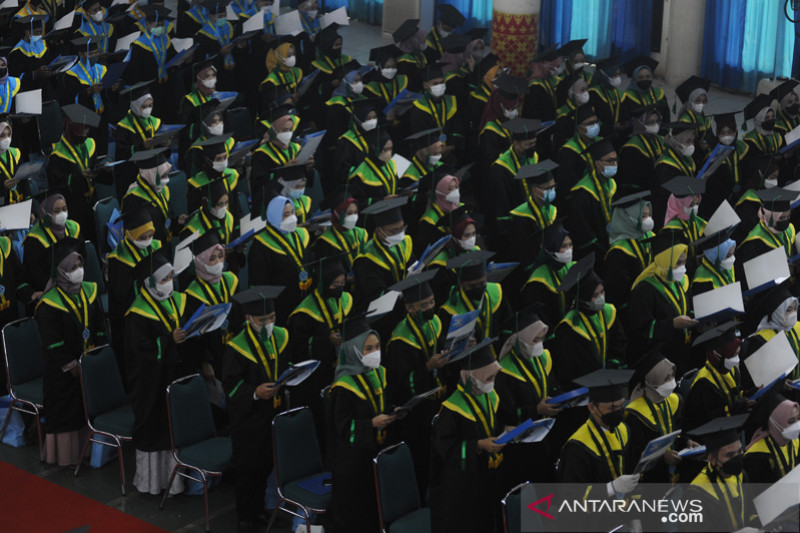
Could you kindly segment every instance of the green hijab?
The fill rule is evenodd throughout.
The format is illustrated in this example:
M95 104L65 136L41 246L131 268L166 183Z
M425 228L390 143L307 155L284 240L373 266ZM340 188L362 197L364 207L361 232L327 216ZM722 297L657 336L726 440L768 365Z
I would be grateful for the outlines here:
M609 243L613 244L618 241L623 240L639 239L644 233L641 226L642 213L646 207L650 207L652 213L652 207L650 202L645 200L641 200L636 204L625 207L618 207L614 209L611 221L608 228L609 238Z

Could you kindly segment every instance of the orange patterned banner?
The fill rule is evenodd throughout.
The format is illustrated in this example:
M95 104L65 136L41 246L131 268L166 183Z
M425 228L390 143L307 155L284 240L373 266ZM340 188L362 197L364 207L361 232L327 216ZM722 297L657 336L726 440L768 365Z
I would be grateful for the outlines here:
M538 36L538 27L539 13L525 15L501 13L493 10L492 35L492 52L498 56L502 65L510 68L512 73L523 77L529 69L528 65L535 55Z

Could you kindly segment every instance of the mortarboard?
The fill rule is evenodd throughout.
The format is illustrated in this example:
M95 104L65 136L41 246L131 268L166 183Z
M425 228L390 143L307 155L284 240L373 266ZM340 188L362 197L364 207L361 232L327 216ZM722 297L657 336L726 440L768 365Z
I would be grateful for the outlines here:
M403 52L393 44L387 45L371 49L368 59L370 61L376 62L379 66L384 64L389 58L397 58L403 55Z
M451 34L439 41L444 52L455 54L461 54L472 40L468 35L460 34Z
M367 332L374 331L374 329L371 325L371 323L386 315L386 313L375 314L368 316L366 312L364 312L348 316L347 320L342 323L342 336L344 341L351 340Z
M209 208L213 208L222 196L231 194L230 193L228 182L224 177L221 176L216 179L209 181L204 187L206 190L205 196L209 204Z
M659 363L666 358L661 351L659 346L646 354L634 364L634 372L628 384L628 390L631 394L636 387L636 386L641 384L644 385L647 374Z
M678 198L689 196L700 195L704 194L706 189L706 181L686 176L678 176L661 185L662 187Z
M594 161L597 161L609 153L615 152L615 148L609 139L605 138L596 141L589 145L584 151L584 153L588 153Z
M44 23L48 19L48 15L30 15L23 17L17 17L13 19L15 23L16 22L22 26L26 26L31 25L35 22L40 22Z
M465 16L460 11L450 4L439 4L438 7L440 15L439 20L451 28L456 28L464 24L466 20Z
M223 14L226 13L226 7L228 2L224 0L223 1L217 0L204 0L199 2L207 11L209 15Z
M629 77L632 77L635 70L640 67L646 67L653 72L654 72L659 63L659 62L648 56L640 55L625 62L623 66L626 73Z
M493 252L481 250L475 250L454 257L448 260L446 264L447 268L454 269L458 269L458 279L461 281L471 281L482 278L486 275L485 262L496 254Z
M149 223L152 224L152 216L146 205L140 205L133 209L122 213L121 217L124 229L128 231L132 231Z
M430 286L430 282L438 272L438 269L426 270L418 274L408 276L404 279L388 288L388 290L401 292L405 303L408 304L419 302L433 295L433 292Z
M577 52L581 51L588 39L576 39L568 42L562 46L559 50L560 55L564 57L568 57L572 55Z
M528 140L536 137L538 131L542 129L542 122L537 119L515 118L503 124L503 126L511 135L513 140Z
M146 257L139 261L134 268L134 276L136 280L142 283L153 275L153 273L165 265L171 265L170 261L165 257L161 249L151 253Z
M101 117L96 113L79 104L71 104L62 107L62 110L68 121L77 124L82 124L89 127L96 128L100 123Z
M515 313L503 323L502 328L504 333L512 334L517 333L537 322L545 322L543 318L539 314L542 307L540 303L534 303Z
M797 198L798 194L779 187L775 187L767 189L763 189L756 192L757 196L761 202L763 207L771 211L780 212L790 211L791 207L791 203Z
M683 104L688 103L691 93L697 89L702 89L708 93L710 86L710 80L698 77L699 76L692 75L675 89L675 92Z
M319 31L317 38L319 47L324 50L330 49L341 36L338 32L339 24L334 22Z
M268 315L274 312L274 301L280 294L284 290L284 286L271 286L262 285L249 288L232 296L232 300L239 306L243 314L253 316L263 316Z
M130 157L128 161L135 164L139 169L149 169L157 167L160 164L166 161L164 154L168 149L166 146L161 148L146 150L141 150L136 152Z
M201 72L211 67L215 68L215 63L218 58L218 55L214 55L192 64L192 71L194 75L196 75Z
M695 429L686 432L690 437L694 438L704 444L709 452L715 451L726 445L731 444L740 440L740 433L739 429L745 422L750 414L745 413L739 415L719 417Z
M674 136L684 131L693 130L697 130L697 125L693 122L682 122L678 122L662 123L662 128L666 128L670 130L670 134Z
M407 195L394 198L382 200L371 205L362 211L362 214L375 216L374 217L376 227L388 225L403 220L401 208L409 201Z
M547 62L552 61L556 59L561 56L560 50L557 44L553 46L542 51L536 56L533 58L532 62Z
M202 150L205 157L212 159L217 155L226 151L226 141L232 136L231 132L220 136L211 137L198 143Z
M154 80L145 81L139 82L135 84L120 91L120 95L128 95L131 101L138 99L145 95L150 94L150 85Z
M548 182L552 179L552 171L560 165L549 159L537 163L523 166L518 171L514 179L527 179L534 184L543 184Z
M444 228L447 233L451 233L459 224L466 222L476 224L475 220L472 217L466 205L462 205L439 218L437 226L441 228Z
M660 117L662 115L655 104L646 105L642 106L636 108L631 111L631 117L640 117L644 115L647 117L653 113L658 113Z
M82 250L81 242L76 239L71 237L64 237L51 246L54 248L51 254L51 277L55 277L55 269L64 259L72 253L75 252L80 254Z
M695 339L692 345L694 347L701 346L704 351L711 351L722 347L728 344L738 336L736 331L737 323L734 321L728 321L728 322L718 325L706 331Z
M444 78L442 67L445 63L438 62L436 63L429 63L425 68L422 73L422 80L428 82L437 79Z
M697 252L701 252L718 246L729 239L735 227L729 227L719 231L706 235L691 243Z
M619 198L612 202L611 206L618 208L624 208L629 207L633 205L638 204L643 201L650 196L650 191L644 191Z
M714 114L713 117L717 127L717 133L722 128L727 126L736 131L737 129L736 119L735 118L738 111L733 111L735 112L731 112Z
M575 118L576 124L580 124L592 117L597 117L596 113L591 103L589 103L578 106L573 112Z
M618 56L615 56L596 61L596 69L603 72L609 77L617 71L621 67Z
M625 387L630 381L634 373L633 370L600 369L588 374L572 380L578 385L589 389L589 400L595 403L606 402L614 402L625 398Z
M442 128L434 128L415 133L403 140L408 142L410 150L415 152L428 147L438 142L442 141Z
M484 27L474 27L465 34L470 37L471 40L483 40L488 32L488 28Z
M788 79L776 87L769 93L769 97L778 101L779 102L786 96L794 91L799 82L793 79Z
M772 99L771 97L765 94L760 94L748 104L744 109L744 115L745 121L752 119L762 110L770 106Z
M400 43L413 36L419 31L419 19L406 19L392 34L395 43Z
M496 363L499 371L499 365L490 346L497 341L497 337L484 339L475 345L464 350L464 353L460 354L458 360L461 370L477 370Z
M236 99L227 99L221 102L214 98L213 98L201 105L201 111L203 120L206 124L210 123L217 114L222 115L224 121L224 113Z
M217 231L206 231L190 243L189 246L193 255L198 255L207 250L215 246L220 244L218 233Z
M71 40L70 43L76 53L87 53L91 51L97 50L100 43L102 39L96 36L84 36Z
M566 292L574 287L579 285L582 279L587 279L595 275L593 269L595 262L595 256L594 252L591 252L576 263L570 268L560 285L558 290L561 292Z
M510 98L520 95L525 95L529 93L529 87L528 82L524 79L519 77L503 73L495 80L494 84L498 89L502 93Z
M270 173L273 179L277 179L279 178L288 183L306 179L306 164L296 164L294 165L286 166L274 168Z
M170 16L171 11L162 5L150 4L138 7L142 11L147 22L170 21L175 19Z

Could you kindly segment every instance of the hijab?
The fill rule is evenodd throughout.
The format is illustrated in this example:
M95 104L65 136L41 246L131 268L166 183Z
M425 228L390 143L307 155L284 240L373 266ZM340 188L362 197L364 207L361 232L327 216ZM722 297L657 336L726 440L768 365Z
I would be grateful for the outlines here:
M277 47L269 50L266 56L266 67L269 72L273 72L277 66L282 71L287 71L291 68L287 66L282 61L286 59L291 48L293 48L293 44L289 43L283 43Z
M319 33L317 37L318 43L320 50L320 55L323 57L333 57L333 47L336 42L342 36L334 31L325 31Z
M788 308L797 301L796 297L792 296L787 298L769 315L764 315L758 324L757 331L766 330L783 331L787 331L792 328L786 328L782 323L781 318L785 315Z
M533 344L533 340L538 337L546 335L549 328L543 321L539 320L511 335L504 344L499 355L498 360L502 360L505 356L511 352L516 345L518 340L527 344Z
M157 166L149 169L139 169L139 173L142 178L158 192L160 192L165 187L169 180L168 176L173 167L169 161L165 161ZM135 186L135 183L131 185Z
M144 282L144 287L155 300L160 302L168 299L171 295L166 295L158 291L158 283L165 279L173 270L171 263L165 263L153 272L152 275L147 277Z
M766 119L767 114L772 108L768 106L763 108L755 115L754 120L755 124L755 128L758 133L762 135L771 135L775 130L766 130L762 128L762 124Z
M632 286L633 289L647 278L656 277L665 282L672 282L667 276L676 265L681 255L688 252L688 246L684 244L676 244L657 254L654 258L652 263L637 277ZM683 279L684 285L688 284L687 275Z
M355 77L360 73L360 69L357 68L346 73L338 87L332 92L332 96L342 96L346 98L359 98L360 95L356 95L352 93L350 86L354 81Z
M768 428L766 431L762 426L755 431L747 449L748 450L758 441L768 436L772 437L778 445L782 447L787 445L790 442L782 436L782 431L790 426L789 421L793 414L793 410L800 407L798 403L785 399L776 406L770 414L767 423Z
M414 53L421 52L424 44L427 33L425 30L420 29L413 35L397 44L397 46L403 53Z
M665 225L675 218L685 221L689 221L690 215L684 212L684 207L689 208L693 201L694 196L690 195L683 197L677 197L670 193L667 204L667 207L664 224Z
M283 217L283 210L288 203L293 205L290 199L284 196L278 195L273 198L268 204L266 212L267 214L267 222L283 235L286 235L288 232L280 228Z
M356 203L356 199L349 195L342 199L344 200L331 210L331 223L338 232L350 231L342 225L342 220L344 217L347 210L351 204Z
M68 255L57 265L56 272L56 278L49 280L45 288L45 292L55 286L57 286L68 294L78 294L81 289L81 283L72 283L69 279L67 275L75 267L76 263L82 260L81 254L73 251Z
M635 386L631 394L630 400L633 401L645 395L652 403L659 403L665 399L656 391L658 387L666 382L666 378L675 371L676 365L667 359L665 357L646 374L643 387L641 382Z
M774 211L768 210L762 206L760 210L759 208L758 215L759 219L764 223L764 225L771 229L774 228L774 224L778 221L780 217L784 212L778 211Z
M641 199L638 203L627 207L619 207L615 209L612 214L612 218L608 228L609 240L610 244L623 240L639 239L644 233L642 230L642 214L646 206L650 208L652 213L652 207L650 202Z
M368 330L353 338L342 343L339 350L338 359L338 363L335 373L335 381L346 375L355 376L368 372L372 369L364 365L361 361L363 348L367 338L370 334L374 334L380 339L379 333L374 330Z
M702 88L696 88L690 93L686 102L682 106L677 116L680 117L689 109L691 104L697 100L700 96L704 95L709 96L706 90ZM690 109L694 112L693 108Z
M196 90L207 97L211 96L215 91L216 89L213 87L210 88L205 86L202 81L201 77L208 69L212 69L216 73L216 68L213 66L209 66L196 74L195 83Z
M650 116L654 111L649 109L648 111L639 115L635 116L632 122L633 135L642 135L646 133L646 122ZM661 120L661 115L656 110L655 112L659 114Z
M652 76L652 70L646 65L642 65L634 69L631 78L629 82L628 89L643 94L649 93L651 89L644 91L637 85L637 78L639 73L644 69L646 69L651 72Z
M723 346L715 349L710 349L706 350L706 360L717 370L723 374L729 372L724 366L724 360L733 358L738 355L742 342L740 338L736 337Z
M65 226L57 226L53 220L53 216L54 204L59 200L65 200L64 196L60 194L54 194L45 198L42 202L40 208L42 221L47 221L46 224L58 240L62 239L66 234L66 230Z
M148 93L136 99L130 101L130 108L136 117L141 117L141 113L143 105L148 99L152 99L152 95Z
M194 256L195 269L198 277L204 281L211 284L215 284L220 282L222 274L215 275L208 272L208 267L211 256L215 254L217 251L221 251L223 255L221 261L224 261L225 255L225 248L218 243Z
M447 201L446 198L450 184L454 181L457 188L460 184L458 178L451 175L447 175L440 179L435 188L435 202L446 214L458 208L459 204Z
M510 111L520 106L518 97L509 98L503 94L500 90L494 89L491 93L484 109L479 130L481 132L487 123L496 120L503 122L507 120L503 112L503 109Z
M727 240L718 245L708 249L703 252L705 257L718 269L722 260L726 258L731 249L736 246L736 241L732 239L727 239Z

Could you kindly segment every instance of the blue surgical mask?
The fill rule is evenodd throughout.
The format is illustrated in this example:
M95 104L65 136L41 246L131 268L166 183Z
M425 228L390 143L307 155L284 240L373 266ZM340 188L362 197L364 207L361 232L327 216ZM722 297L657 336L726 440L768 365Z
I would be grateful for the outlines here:
M305 190L305 187L301 189L290 189L288 193L289 197L296 200L297 199L301 198L304 194Z
M42 41L43 37L42 35L31 35L30 38L31 43L37 43L41 41Z
M216 26L219 27L224 27L226 23L227 22L225 18L218 18L216 21Z
M152 35L155 36L160 36L164 34L165 32L165 27L163 26L157 26L152 29Z
M618 169L618 165L606 165L603 170L603 176L607 178L613 178L617 173Z
M600 132L600 123L596 123L586 127L588 128L586 130L586 135L591 138L594 138L598 136Z
M556 190L554 187L553 189L549 189L544 191L543 200L548 203L552 203L555 201L556 197Z

